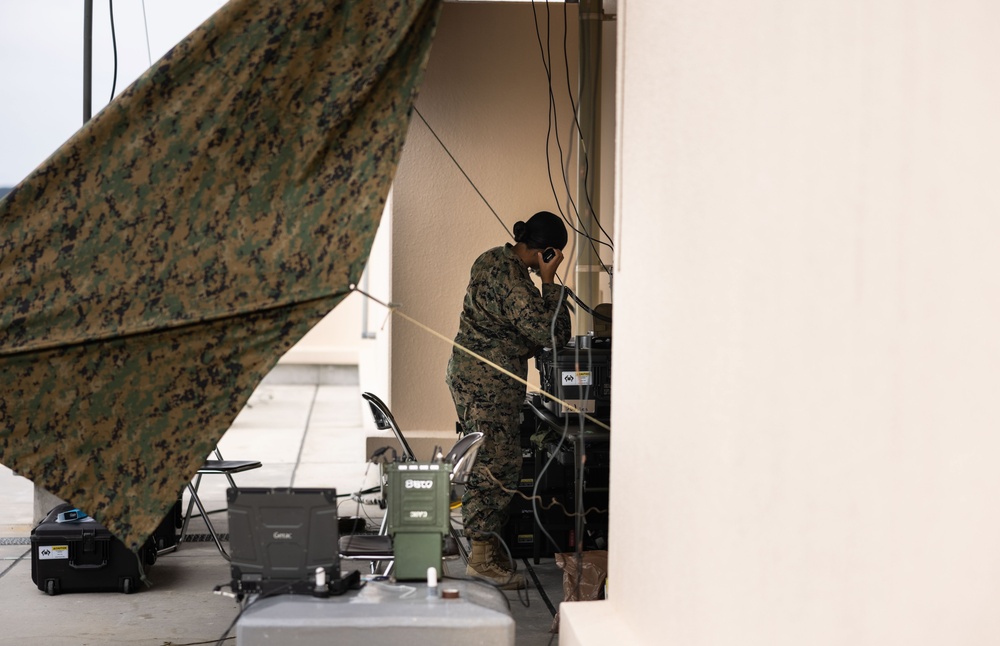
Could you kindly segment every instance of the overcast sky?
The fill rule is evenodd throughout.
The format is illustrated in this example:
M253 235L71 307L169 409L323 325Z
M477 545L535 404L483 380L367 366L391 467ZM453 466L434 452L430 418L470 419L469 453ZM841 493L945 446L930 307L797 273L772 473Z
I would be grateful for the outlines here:
M13 187L45 160L83 124L83 0L0 0L0 145L0 187ZM149 51L154 62L224 4L226 0L144 0L149 34ZM120 93L150 66L143 18L143 0L118 0L113 3L118 56L118 74L115 94ZM108 0L94 0L92 110L95 115L107 104L111 96L114 65Z

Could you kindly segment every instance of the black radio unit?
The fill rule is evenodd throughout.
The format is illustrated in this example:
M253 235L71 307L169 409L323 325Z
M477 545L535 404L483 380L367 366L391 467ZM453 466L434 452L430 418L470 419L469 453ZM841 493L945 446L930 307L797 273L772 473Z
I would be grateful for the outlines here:
M555 350L546 348L536 355L536 363L540 376L540 385L543 391L542 402L553 414L561 417L578 413L543 393L549 394L602 422L610 422L611 366L611 337L577 337L566 346Z

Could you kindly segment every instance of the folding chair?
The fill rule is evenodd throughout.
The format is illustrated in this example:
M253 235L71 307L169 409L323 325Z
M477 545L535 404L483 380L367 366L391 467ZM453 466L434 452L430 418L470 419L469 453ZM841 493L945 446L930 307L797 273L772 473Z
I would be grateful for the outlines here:
M384 574L388 575L391 571L393 560L392 542L388 532L388 513L383 518L378 535L349 535L338 538L341 559L370 561L372 574L376 571L380 562L388 563ZM453 465L449 483L453 486L466 484L482 441L484 437L482 433L471 433L461 438L442 460ZM403 461L417 461L406 439L386 404L372 393L366 392L361 395L369 404L378 430L391 430L400 445L402 452L397 458ZM468 551L454 525L449 522L450 535L445 537L442 552L443 557L461 556L464 562L468 563Z
M181 529L179 542L183 542L186 536L188 525L192 515L192 507L196 505L205 523L208 531L220 553L227 561L232 560L224 548L220 539L198 494L199 486L204 475L224 475L233 489L238 489L232 475L238 473L262 467L261 461L245 460L224 460L217 446L213 453L217 459L206 460L204 464L196 473L195 480L187 485L190 497Z
M368 402L377 430L391 430L401 449L401 454L396 456L399 461L408 462L416 461L415 455L388 407L383 401L371 392L364 392L361 397ZM384 514L379 531L379 535L385 535L387 531L388 516ZM384 481L383 483L383 496L384 492Z
M457 442L445 457L444 461L453 464L450 480L453 493L457 485L467 485L479 448L484 438L483 433L475 432L464 436ZM469 553L462 539L463 538L453 523L450 523L450 534L461 556L464 563L468 563Z
M347 535L339 537L339 551L341 560L357 560L370 562L370 573L376 573L380 563L386 563L386 569L382 574L387 575L391 573L394 560L392 537L388 535L387 513L377 535ZM472 433L461 438L444 458L443 462L452 464L450 483L452 487L466 483L473 466L481 443L484 437L482 433ZM462 537L454 525L449 515L450 534L443 537L442 554L444 558L460 556L467 565L469 556L468 550L462 541ZM394 504L389 500L388 505Z
M416 461L416 457L386 404L376 396L369 392L365 392L361 395L369 404L376 427L380 430L392 430L396 440L400 445L402 453L398 458L401 461Z

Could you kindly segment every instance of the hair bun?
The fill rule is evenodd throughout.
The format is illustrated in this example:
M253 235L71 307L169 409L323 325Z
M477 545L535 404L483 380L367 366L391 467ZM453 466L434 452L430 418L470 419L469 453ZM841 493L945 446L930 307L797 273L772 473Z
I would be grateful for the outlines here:
M517 221L513 226L513 234L515 242L522 242L525 240L527 232L527 227L526 223L522 221Z

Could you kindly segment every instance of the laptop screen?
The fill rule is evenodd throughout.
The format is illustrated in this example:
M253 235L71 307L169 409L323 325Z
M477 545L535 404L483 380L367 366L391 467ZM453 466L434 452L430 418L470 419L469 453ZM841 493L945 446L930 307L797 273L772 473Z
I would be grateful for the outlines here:
M234 588L249 593L308 593L312 591L316 567L324 567L329 581L339 576L337 506L336 491L332 488L230 488L227 492L232 577Z

